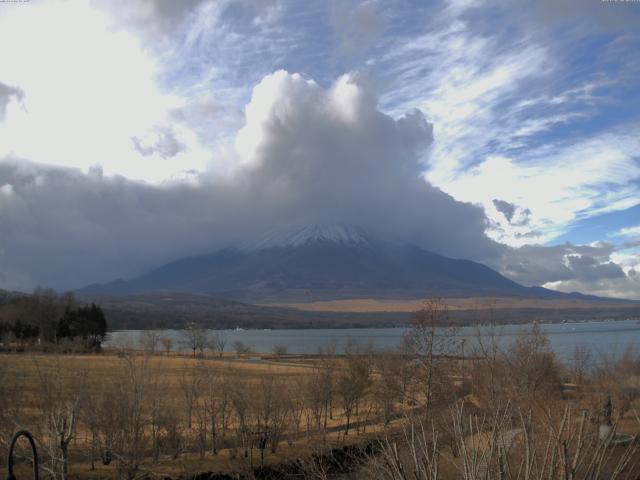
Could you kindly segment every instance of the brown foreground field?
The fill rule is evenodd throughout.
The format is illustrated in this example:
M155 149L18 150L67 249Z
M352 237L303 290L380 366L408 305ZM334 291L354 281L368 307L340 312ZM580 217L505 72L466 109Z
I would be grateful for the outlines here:
M32 432L39 443L41 477L56 479L252 479L337 478L405 480L517 480L638 479L640 474L640 354L631 349L620 358L595 358L586 346L579 348L570 363L558 363L545 336L536 328L504 347L492 335L483 336L464 358L439 355L455 339L454 330L435 329L447 312L441 303L433 302L416 314L403 351L376 352L353 348L340 357L329 352L307 357L280 355L180 355L123 348L98 354L40 353L0 353L0 449L6 449L12 433L24 427ZM28 478L29 464L25 445L19 444L17 478Z
M292 362L267 356L249 358L152 354L132 350L98 354L74 355L52 354L0 354L0 367L2 387L0 446L6 448L11 433L24 427L32 431L40 443L41 457L51 458L45 466L52 478L63 478L53 474L68 464L67 478L136 478L140 475L177 477L205 471L250 472L262 465L279 465L300 458L310 458L319 451L338 446L365 443L369 437L392 425L397 416L383 418L374 398L365 395L364 389L371 389L376 375L365 362L354 357L353 364L333 356L296 359ZM361 377L348 372L352 369L361 369ZM30 469L26 464L19 467L24 474ZM57 450L67 441L66 453ZM110 456L109 466L102 464Z

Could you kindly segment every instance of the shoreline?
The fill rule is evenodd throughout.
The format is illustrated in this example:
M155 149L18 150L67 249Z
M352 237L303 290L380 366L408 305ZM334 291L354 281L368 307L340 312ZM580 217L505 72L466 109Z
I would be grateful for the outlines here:
M309 331L336 330L340 331L353 330L377 330L406 329L410 328L410 322L403 325L389 325L369 324L353 325L347 324L323 326L311 326L304 324L297 326L275 326L262 328L254 327L218 328L202 325L203 329L213 332L244 332L299 331ZM547 325L580 324L596 322L598 323L634 321L639 323L640 329L640 315L617 318L570 318L552 321L542 321L534 319L515 322L506 321L486 322L453 322L449 325L442 325L437 327L469 328L474 327L515 327L536 324L542 326ZM107 333L130 332L138 331L142 332L149 331L183 331L187 329L182 326L157 328L152 325L148 328L120 328L108 331Z

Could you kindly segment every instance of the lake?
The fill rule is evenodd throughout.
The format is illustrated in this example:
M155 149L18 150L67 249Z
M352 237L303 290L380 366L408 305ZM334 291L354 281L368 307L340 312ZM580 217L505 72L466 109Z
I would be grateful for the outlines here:
M263 330L216 330L218 334L224 335L227 340L227 351L232 351L231 344L235 341L241 341L255 352L271 352L276 345L285 345L291 354L315 354L321 348L334 344L337 352L342 353L347 345L354 343L379 349L390 349L400 346L406 329L402 328L363 328L361 329L285 329ZM547 335L551 346L559 358L566 360L571 359L577 346L588 345L595 356L619 356L630 346L640 346L640 320L616 320L568 323L539 324L541 331ZM532 328L526 325L505 325L494 327L494 334L501 345L508 345ZM135 346L144 331L137 330L113 331L108 336L105 346L126 345ZM477 340L479 335L488 335L491 327L461 327L454 335L459 346L465 340L467 352ZM161 330L162 335L174 339L174 350L189 350L180 344L181 330Z

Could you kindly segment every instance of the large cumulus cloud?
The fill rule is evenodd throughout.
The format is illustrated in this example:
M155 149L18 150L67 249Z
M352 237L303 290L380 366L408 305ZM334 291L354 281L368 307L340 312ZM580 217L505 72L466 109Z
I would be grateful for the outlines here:
M421 179L419 159L432 140L432 127L420 112L411 112L396 120L378 111L375 97L350 76L344 76L328 89L300 76L279 71L262 79L246 108L246 123L236 138L236 149L223 160L234 165L229 174L193 173L188 180L155 186L103 175L98 167L84 173L77 170L47 167L16 159L4 159L0 165L0 287L29 288L39 284L64 289L113 278L130 276L177 257L209 251L282 225L338 222L356 224L386 239L414 243L449 256L480 259L495 256L501 248L484 235L485 217L482 208L459 202Z
M600 242L584 245L578 245L569 242L553 246L531 245L506 249L493 265L504 274L525 285L540 285L553 289L566 292L581 292L608 297L640 299L640 257L633 251L637 245L627 244L622 246L607 242Z
M602 242L591 245L576 245L569 243L553 246L529 245L514 249L508 249L500 259L499 267L502 272L519 282L526 285L539 285L549 282L559 282L569 280L577 280L587 282L605 278L621 278L625 276L624 272L620 266L612 262L610 258L616 247L611 243Z
M246 111L247 123L238 135L236 143L244 167L236 180L240 183L253 185L251 190L262 196L267 195L274 217L296 223L319 223L338 222L359 224L376 234L400 241L413 241L425 247L448 255L482 259L495 253L497 246L484 235L485 217L481 208L457 201L420 178L421 165L417 162L421 152L432 142L432 128L420 112L415 111L395 120L377 110L375 98L349 76L342 77L326 91L312 81L280 71L266 78L256 88Z
M631 269L623 276L612 278L607 277L595 279L591 281L584 281L576 279L558 282L551 282L544 284L545 287L565 292L586 292L597 296L626 299L640 300L640 268L636 269Z

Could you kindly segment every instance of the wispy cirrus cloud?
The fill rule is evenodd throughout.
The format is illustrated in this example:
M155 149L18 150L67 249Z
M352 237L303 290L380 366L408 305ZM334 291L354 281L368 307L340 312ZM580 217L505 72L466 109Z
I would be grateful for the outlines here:
M382 96L383 106L390 111L416 103L434 124L435 142L426 161L426 178L458 199L483 204L491 221L490 235L500 241L514 246L537 242L549 242L570 230L574 221L637 205L639 172L638 145L632 134L640 120L637 110L627 111L623 117L617 101L620 90L639 98L633 77L638 61L616 62L608 50L640 44L638 36L623 30L607 37L589 52L581 44L594 41L580 23L580 12L575 23L559 32L557 20L546 25L532 24L529 14L535 18L540 13L536 10L516 13L498 2L485 2L480 9L477 4L461 2L433 17L425 34L401 36L384 56L371 61L371 68L387 73L388 89ZM495 207L495 199L523 206L532 213L527 227L511 225ZM502 28L488 22L487 17L505 19Z
M623 237L640 238L640 225L634 225L636 226L627 227L623 228L612 234L613 237Z

